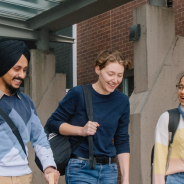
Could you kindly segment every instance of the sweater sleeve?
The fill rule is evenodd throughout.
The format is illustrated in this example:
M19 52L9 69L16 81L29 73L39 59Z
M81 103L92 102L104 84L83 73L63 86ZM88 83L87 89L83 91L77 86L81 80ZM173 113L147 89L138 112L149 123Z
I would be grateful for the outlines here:
M34 149L35 149L36 154L38 157L42 165L44 171L47 167L51 166L56 167L56 165L54 161L53 154L48 141L46 135L42 126L40 120L37 115L36 110L32 102L32 110L31 108L32 113L31 113L32 115L30 121L31 121L30 128L31 132L30 133L30 140Z
M170 113L166 112L162 114L159 119L155 130L155 148L154 153L153 172L153 184L165 184L165 171L167 162L168 148L168 140L169 140L168 136L169 136L168 132L169 114Z
M128 131L128 127L130 120L129 122L130 111L130 107L128 97L127 100L127 104L124 109L123 112L123 113L119 121L117 130L116 131L114 138L114 144L116 148L116 153L117 155L123 153L130 153L129 136Z
M49 119L49 129L53 132L57 134L59 134L59 128L62 123L69 123L69 121L71 117L75 112L77 97L75 92L75 88L72 88L66 95L63 99L63 100L59 102L59 105L55 111L51 116Z

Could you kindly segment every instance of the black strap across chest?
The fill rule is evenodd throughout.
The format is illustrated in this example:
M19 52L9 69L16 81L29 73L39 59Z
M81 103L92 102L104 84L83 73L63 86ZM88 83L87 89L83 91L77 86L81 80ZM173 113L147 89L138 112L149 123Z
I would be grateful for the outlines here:
M22 138L19 132L18 128L13 122L10 117L6 114L2 108L0 108L0 114L2 117L4 119L11 129L13 133L16 137L20 144L26 156L27 156L24 143L23 142Z

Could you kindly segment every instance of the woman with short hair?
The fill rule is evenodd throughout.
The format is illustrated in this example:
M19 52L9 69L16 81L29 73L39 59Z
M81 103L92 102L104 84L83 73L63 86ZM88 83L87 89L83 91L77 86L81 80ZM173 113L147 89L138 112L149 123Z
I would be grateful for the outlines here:
M122 184L129 184L129 154L130 150L129 143L129 137L128 130L130 109L129 106L129 100L127 96L116 90L120 83L122 82L124 71L129 69L131 65L130 61L125 59L120 52L113 50L104 50L97 56L95 71L99 77L97 82L93 84L88 84L91 88L94 117L94 122L88 121L86 113L84 98L82 88L80 85L73 88L66 95L50 118L49 122L51 131L58 134L70 136L70 141L72 145L78 141L78 136L82 136L86 138L84 140L73 153L66 169L65 179L67 184L84 184L88 183L93 184L116 184L118 174L116 162L116 155L117 155L119 162L123 179ZM88 159L89 155L88 140L86 136L93 135L93 141L94 147L93 152L97 162L97 164L94 170L90 170ZM103 161L102 163L98 163L99 159ZM114 144L111 142L114 137Z

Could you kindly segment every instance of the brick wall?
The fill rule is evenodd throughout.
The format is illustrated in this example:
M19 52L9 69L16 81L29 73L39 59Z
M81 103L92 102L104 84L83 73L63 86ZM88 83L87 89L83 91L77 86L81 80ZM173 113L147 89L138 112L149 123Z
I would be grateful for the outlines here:
M174 1L175 17L175 22L176 28L175 26L176 31L176 35L184 36L184 0L176 0Z
M145 0L134 0L134 1L97 16L82 22L77 25L77 79L78 85L81 84L93 83L97 80L97 76L94 71L94 63L97 55L101 50L111 48L118 49L119 51L123 52L125 56L129 58L133 61L133 43L129 41L129 33L131 25L133 25L133 9L145 4L149 1ZM176 35L184 36L184 0L175 0L174 4L176 23ZM119 172L118 184L120 184L121 178Z
M94 82L98 79L94 72L94 63L97 55L101 50L111 48L117 49L122 52L133 61L133 43L129 41L129 35L130 27L133 23L133 9L147 3L149 0L135 0L131 2L100 15L96 16L92 18L82 22L77 25L77 40L78 38L77 47L77 80L78 84L84 84ZM184 0L175 0L174 4L176 23L176 35L184 36Z
M98 79L94 71L94 63L97 55L101 50L111 48L117 49L122 52L124 52L124 56L131 58L133 61L133 46L132 42L129 42L129 34L130 28L133 23L133 8L137 7L147 3L147 0L134 0L134 1L97 16L82 22L77 25L77 66L77 80L78 84L84 84L94 82Z

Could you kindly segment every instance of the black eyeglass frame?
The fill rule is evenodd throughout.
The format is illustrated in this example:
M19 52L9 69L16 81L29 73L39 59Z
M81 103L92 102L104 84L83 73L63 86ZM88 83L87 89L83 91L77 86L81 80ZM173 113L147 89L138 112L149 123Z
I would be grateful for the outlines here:
M178 90L183 90L184 89L184 85L178 84L177 83L176 88L178 88ZM179 88L182 87L182 89Z

